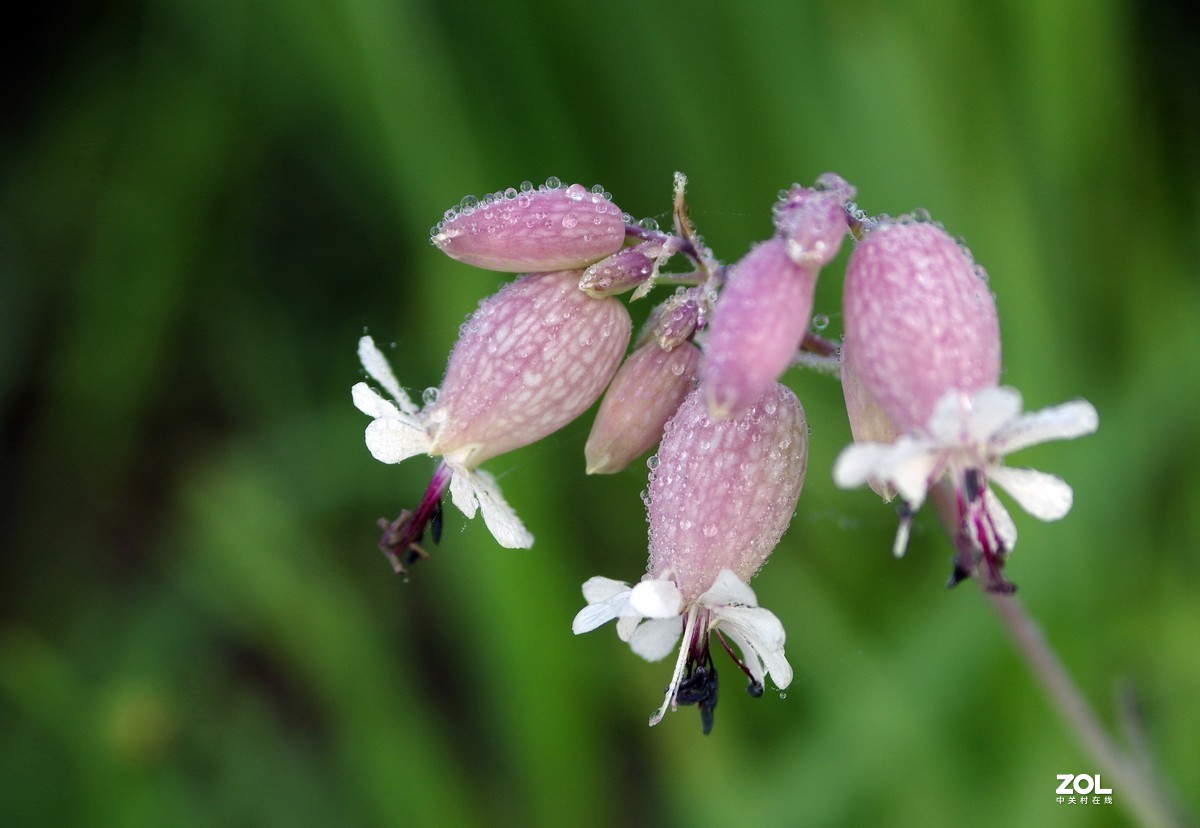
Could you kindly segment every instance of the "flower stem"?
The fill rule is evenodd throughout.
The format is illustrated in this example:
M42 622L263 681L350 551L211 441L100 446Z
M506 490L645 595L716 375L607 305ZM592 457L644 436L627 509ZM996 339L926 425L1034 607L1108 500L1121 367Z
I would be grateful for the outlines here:
M1038 626L1016 596L985 590L985 594L1010 634L1017 649L1041 684L1046 694L1073 731L1084 749L1099 766L1099 770L1117 781L1114 791L1142 825L1169 828L1184 825L1183 817L1159 786L1149 768L1126 755L1114 742Z

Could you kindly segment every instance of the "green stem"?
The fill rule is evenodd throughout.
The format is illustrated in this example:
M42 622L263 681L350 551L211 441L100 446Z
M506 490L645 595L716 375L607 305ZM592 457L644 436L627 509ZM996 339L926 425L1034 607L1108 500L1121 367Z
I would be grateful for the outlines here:
M1169 828L1185 824L1179 811L1160 788L1149 768L1127 756L1116 745L1036 623L1016 596L984 591L1010 634L1017 649L1025 659L1051 701L1076 735L1085 750L1099 766L1099 770L1116 781L1114 798L1129 809L1142 825Z

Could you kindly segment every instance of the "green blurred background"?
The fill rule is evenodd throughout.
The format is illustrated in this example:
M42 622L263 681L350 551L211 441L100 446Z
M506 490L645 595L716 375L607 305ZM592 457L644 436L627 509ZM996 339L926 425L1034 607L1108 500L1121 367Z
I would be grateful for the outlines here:
M638 577L644 565L643 467L602 479L582 475L587 419L536 445L488 463L538 540L532 551L506 551L451 509L437 555L403 584L377 552L375 519L416 503L432 469L422 461L383 467L368 456L348 390L361 376L354 345L364 329L387 344L408 388L436 386L462 318L504 279L448 261L427 244L427 229L458 199L550 176L606 186L626 212L667 219L672 172L688 172L694 219L719 256L730 262L770 231L769 209L778 189L834 169L855 184L870 213L929 208L990 270L1005 335L1005 376L1033 409L1083 395L1101 411L1097 436L1028 450L1018 460L1062 475L1076 487L1075 513L1056 525L1017 515L1022 538L1008 572L1088 696L1111 724L1118 694L1135 689L1149 746L1171 791L1200 814L1200 434L1195 419L1200 358L1197 37L1167 4L1104 1L695 3L472 4L384 0L125 1L27 9L30 23L5 27L6 113L0 147L0 483L0 823L7 825L915 825L1128 825L1120 806L1057 806L1055 774L1098 772L1044 700L973 584L945 591L951 548L926 514L904 561L890 558L894 514L867 491L836 491L828 470L850 435L836 382L812 373L790 375L810 414L813 462L797 519L755 589L786 625L795 684L751 701L729 671L713 735L704 738L692 708L647 729L671 665L642 663L608 628L575 640L569 630L587 576ZM838 333L842 258L825 273L817 300Z

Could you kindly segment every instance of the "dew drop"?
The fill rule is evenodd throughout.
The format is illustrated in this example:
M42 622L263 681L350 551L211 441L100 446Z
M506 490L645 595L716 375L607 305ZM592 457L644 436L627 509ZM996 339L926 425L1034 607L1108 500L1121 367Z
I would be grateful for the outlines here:
M563 227L568 229L573 228L578 224L578 218L574 213L569 213L562 217L561 223Z
M460 207L465 211L473 211L478 205L478 198L472 195L467 195L462 198L460 202Z
M657 454L650 456L647 460L647 465L649 469L653 470L658 468L659 464L659 459Z
M658 231L659 227L658 223L653 217L648 217L640 220L638 224L642 229L650 231Z
M504 198L507 200L512 200L516 198L518 194L517 190L511 187L504 190Z
M422 393L422 400L427 407L436 403L439 395L439 389L435 387L428 387Z
M830 323L830 319L828 315L824 313L818 313L813 316L812 323L812 327L817 331L822 331L826 329Z
M561 180L555 176L551 176L546 179L545 187L551 190L557 190L561 185Z
M716 524L710 523L702 526L702 532L705 537L714 537L718 532Z
M524 193L531 193L534 189L534 185L529 181L527 180L522 182L519 186L520 191Z

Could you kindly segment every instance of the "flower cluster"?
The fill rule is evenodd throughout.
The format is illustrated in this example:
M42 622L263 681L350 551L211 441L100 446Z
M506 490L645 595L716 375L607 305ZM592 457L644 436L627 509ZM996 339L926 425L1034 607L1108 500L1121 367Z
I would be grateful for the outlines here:
M614 620L618 636L645 660L662 660L680 643L665 699L650 724L678 705L697 705L706 734L712 727L719 686L711 647L715 640L748 679L750 695L762 695L768 678L780 689L792 682L782 622L759 604L749 583L777 546L797 507L807 468L808 428L801 402L780 380L789 367L807 362L831 364L840 375L854 443L841 453L832 474L840 487L870 486L887 501L899 497L901 521L892 549L904 553L913 516L929 496L937 499L956 549L952 584L976 575L989 590L1012 591L1002 571L1016 540L1015 523L990 486L994 482L1035 518L1058 520L1072 507L1072 489L1054 475L1003 465L1004 455L1041 441L1077 437L1097 429L1097 413L1081 400L1023 415L1018 391L1000 386L1000 338L996 307L984 272L941 226L921 218L869 218L854 204L855 189L835 174L781 192L772 212L774 231L728 267L705 246L688 217L684 176L676 174L671 232L621 212L603 187L564 186L556 179L464 200L431 230L431 243L457 261L484 269L523 274L485 300L462 327L440 387L426 392L421 408L410 399L370 336L359 341L359 360L379 391L362 381L353 387L354 404L372 419L366 430L367 449L379 461L394 464L421 453L441 459L419 507L383 521L380 546L399 573L426 556L425 533L439 540L444 495L469 518L478 513L501 546L528 547L534 540L480 463L551 435L600 401L584 451L586 473L614 473L655 449L644 499L650 531L647 573L634 583L593 576L582 585L586 603L571 625L577 635ZM847 235L855 239L843 286L845 337L840 347L812 330L814 290L822 269L835 259ZM630 353L631 319L621 295L637 300L664 284L675 291L651 309Z

